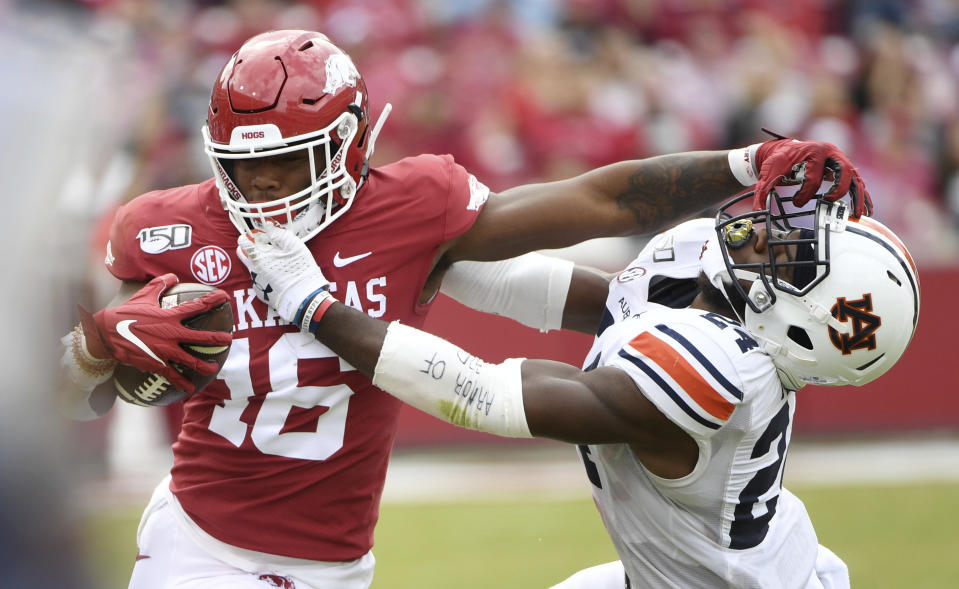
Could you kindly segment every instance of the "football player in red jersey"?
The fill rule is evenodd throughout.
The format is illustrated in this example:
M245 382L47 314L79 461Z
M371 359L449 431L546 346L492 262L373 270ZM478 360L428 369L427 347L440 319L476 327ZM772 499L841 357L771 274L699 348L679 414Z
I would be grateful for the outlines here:
M179 319L230 300L235 322L230 354L215 382L186 401L170 478L158 485L140 526L132 587L262 587L262 576L287 579L297 587L368 587L373 574L373 532L400 404L300 327L309 325L317 307L277 310L257 298L252 278L237 258L236 240L244 232L281 225L303 242L329 282L328 290L339 300L371 316L420 327L448 268L459 260L502 260L537 249L561 247L593 237L647 232L690 215L752 184L764 196L775 184L832 174L832 199L851 193L860 213L871 206L862 181L844 154L829 144L780 138L738 150L687 153L612 164L564 181L521 186L494 195L449 156L419 155L371 170L368 163L387 110L373 126L365 83L347 54L313 31L275 31L250 38L229 61L214 84L203 138L214 176L203 183L143 194L120 209L113 225L105 263L122 284L109 308L84 316L80 326L63 339L64 408L76 417L91 418L107 411L115 399L108 380L117 361L164 376L181 389L192 387L174 365L210 372L216 368L186 353L181 344L224 345L222 334L183 329ZM539 257L516 260L544 300L565 300L574 269L570 263ZM185 309L150 304L177 280L202 282L219 288ZM819 186L811 181L800 188L799 198L808 200ZM559 327L558 317L537 318L538 328ZM319 306L319 298L295 292Z

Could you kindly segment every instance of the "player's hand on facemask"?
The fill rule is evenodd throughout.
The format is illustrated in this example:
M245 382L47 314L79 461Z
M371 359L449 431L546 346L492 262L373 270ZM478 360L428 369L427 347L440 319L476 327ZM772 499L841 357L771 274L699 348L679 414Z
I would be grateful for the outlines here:
M855 218L872 214L873 207L871 199L859 173L845 154L833 144L816 141L801 141L784 137L765 129L764 130L777 138L758 145L754 164L758 173L752 207L756 210L766 209L770 191L776 186L802 184L792 200L796 206L803 206L815 195L823 180L831 181L832 185L824 196L828 201L837 201L848 193L851 198Z
M238 255L251 274L254 290L258 298L276 310L280 317L304 330L302 322L309 319L311 303L320 296L328 296L329 283L323 274L305 243L290 230L268 223L265 229L244 233L238 239Z
M151 280L127 301L115 307L104 309L94 314L79 306L81 321L87 351L95 358L108 359L145 371L160 374L181 390L193 390L193 385L171 363L175 363L205 375L215 373L219 368L216 362L203 361L186 350L181 344L193 344L207 346L228 346L232 340L232 333L194 329L184 325L184 321L227 302L229 297L224 291L217 289L199 298L167 308L160 306L162 294L179 281L175 274L165 274Z

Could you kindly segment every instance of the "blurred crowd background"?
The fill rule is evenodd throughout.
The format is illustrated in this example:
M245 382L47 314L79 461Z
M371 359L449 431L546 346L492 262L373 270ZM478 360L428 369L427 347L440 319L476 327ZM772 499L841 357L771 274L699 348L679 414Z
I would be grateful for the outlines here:
M0 0L0 104L3 108L0 172L5 180L9 273L20 280L3 295L15 307L14 332L29 336L4 341L3 368L9 388L22 392L49 389L53 377L47 368L28 369L39 358L53 357L57 338L75 322L73 300L101 307L114 287L102 266L104 233L115 207L142 192L202 181L211 175L200 137L212 82L231 54L248 36L274 28L319 29L349 53L367 81L374 118L388 101L394 109L378 141L375 165L423 152L449 153L495 191L521 183L564 178L605 163L678 151L737 147L763 140L763 125L785 135L833 142L849 154L864 177L881 220L903 236L921 268L959 266L959 2L951 0L313 0ZM67 531L55 500L43 501L43 489L54 494L71 469L69 448L103 447L59 430L34 427L46 418L42 404L23 409L24 394L0 396L0 479L17 482L4 495L25 494L23 503L0 501L3 523L31 513L27 541L45 518ZM4 549L0 567L10 579L44 569ZM632 246L624 252L594 252L588 261L614 271L637 251ZM25 545L16 528L4 523L0 546ZM33 449L26 461L10 453L15 446ZM33 577L42 586L65 585ZM39 330L35 318L50 315Z
M320 29L351 54L367 81L375 116L387 101L395 107L377 145L377 164L422 152L449 153L494 190L526 182L566 177L605 163L678 151L735 147L762 140L762 125L790 136L831 141L849 153L865 179L877 208L876 216L903 236L922 266L959 262L959 6L955 0L867 0L457 0L225 0L35 0L7 3L7 12L18 14L17 32L26 46L62 50L68 57L50 64L44 75L73 76L83 90L61 98L76 116L62 138L73 146L60 190L62 208L89 225L112 206L144 191L200 181L210 176L198 131L204 120L211 84L231 53L250 35L273 28Z

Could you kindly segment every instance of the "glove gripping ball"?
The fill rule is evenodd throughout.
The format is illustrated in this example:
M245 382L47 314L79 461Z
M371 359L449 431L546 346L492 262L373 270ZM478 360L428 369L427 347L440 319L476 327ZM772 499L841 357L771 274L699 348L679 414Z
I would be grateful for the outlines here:
M119 364L114 371L114 386L119 397L129 403L142 406L164 406L186 399L190 394L176 388L164 377L154 373L145 372L131 366ZM182 322L187 327L201 330L218 331L231 333L233 328L233 312L228 301L208 311L194 316ZM215 289L211 286L196 283L178 283L166 291L160 299L161 306L167 308L199 298ZM183 344L186 350L201 359L216 362L221 370L228 355L230 346L208 346ZM188 368L174 364L174 368L186 375L195 387L195 392L199 392L216 378L216 373L209 375L202 375Z

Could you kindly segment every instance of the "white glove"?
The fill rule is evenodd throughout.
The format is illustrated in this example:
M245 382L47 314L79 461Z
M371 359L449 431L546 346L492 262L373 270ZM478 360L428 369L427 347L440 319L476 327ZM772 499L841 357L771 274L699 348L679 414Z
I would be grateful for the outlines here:
M238 240L237 255L251 273L255 293L258 298L275 309L281 318L299 327L303 331L308 331L310 319L322 300L331 297L328 291L329 284L306 245L290 230L267 223L264 229L241 234Z

